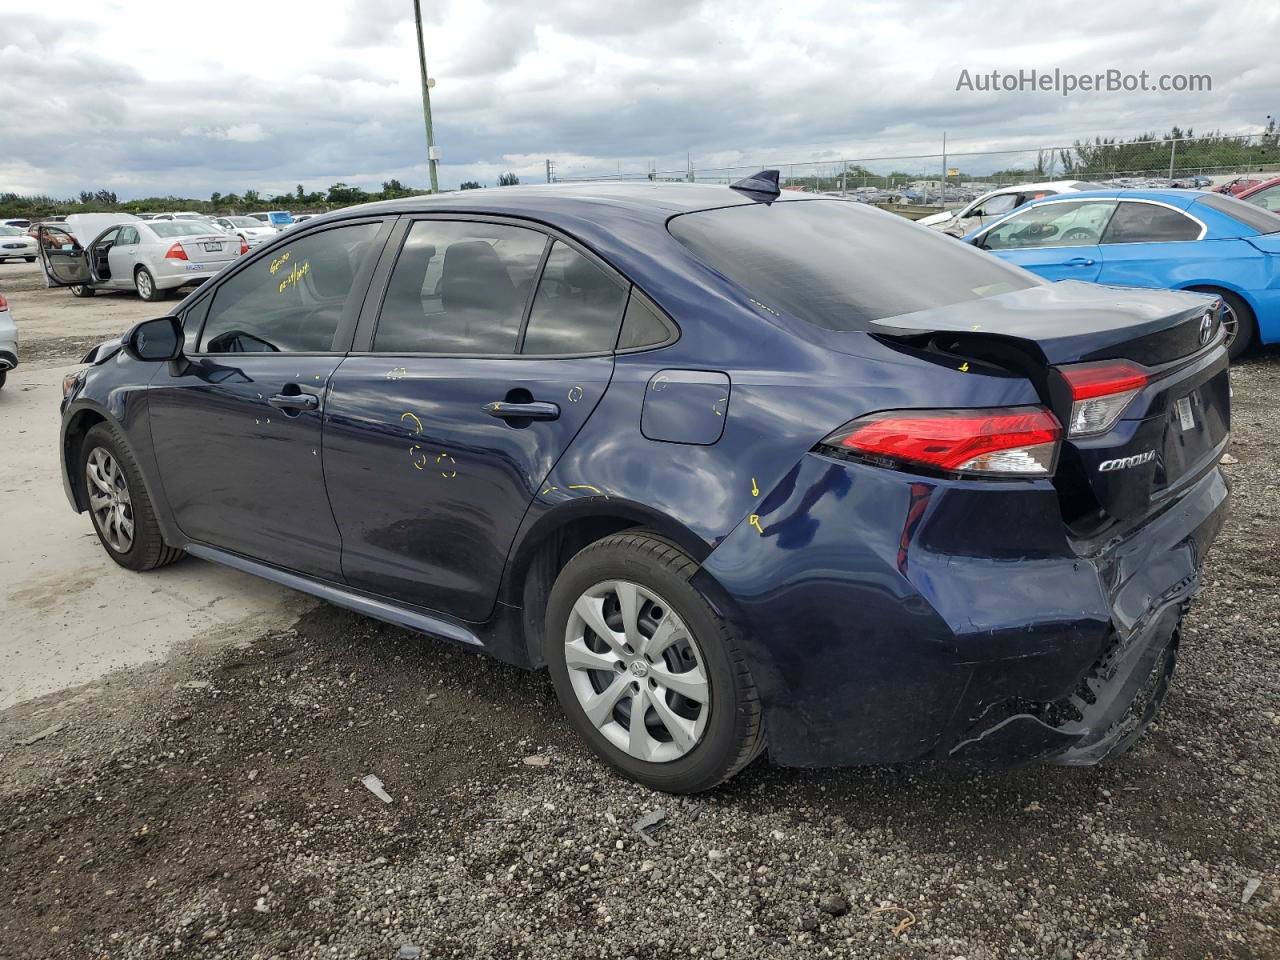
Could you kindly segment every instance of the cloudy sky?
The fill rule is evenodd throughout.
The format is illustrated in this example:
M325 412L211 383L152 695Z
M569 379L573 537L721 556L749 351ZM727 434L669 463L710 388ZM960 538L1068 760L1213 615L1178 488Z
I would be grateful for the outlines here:
M491 184L503 169L540 181L546 157L566 176L683 168L690 153L698 170L738 163L777 163L938 153L945 130L952 152L1055 145L1097 135L1129 136L1178 124L1200 130L1255 131L1280 110L1280 4L1270 0L1122 0L1084 7L1016 0L959 3L943 0L782 3L698 0L423 0L442 188L470 178ZM28 0L0 0L0 192L67 194L106 187L126 197L168 194L206 198L211 191L318 189L339 180L373 188L390 177L418 186L428 183L411 0L219 0L213 3L176 3L171 0L63 0L45 13ZM955 90L960 73L1056 68L1085 74L1111 70L1210 74L1212 93L980 93Z

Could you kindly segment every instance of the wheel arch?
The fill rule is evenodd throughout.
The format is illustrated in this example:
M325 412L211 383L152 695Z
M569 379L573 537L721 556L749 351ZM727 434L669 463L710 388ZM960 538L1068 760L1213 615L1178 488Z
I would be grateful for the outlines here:
M106 414L94 407L82 407L68 416L62 430L61 453L64 482L70 502L78 514L88 509L87 492L78 465L83 444L88 432L99 423L112 422Z
M573 556L590 544L624 530L643 527L670 541L700 564L712 547L677 521L640 503L612 498L584 497L550 508L530 523L509 556L498 600L521 609L522 639L529 664L536 668L543 666L542 647L546 603L557 576Z

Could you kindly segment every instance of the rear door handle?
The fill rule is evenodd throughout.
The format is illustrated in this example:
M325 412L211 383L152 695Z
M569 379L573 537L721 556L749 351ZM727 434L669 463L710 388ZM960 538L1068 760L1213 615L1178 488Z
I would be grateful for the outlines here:
M300 392L295 394L277 394L270 397L268 401L271 405L283 410L293 410L316 409L319 404L319 398L313 394Z
M556 420L560 415L560 409L557 403L545 402L513 403L502 401L495 401L485 405L483 409L492 417L504 419L524 419L545 421Z
M1069 266L1091 266L1095 264L1095 260L1083 257L1075 257L1064 262L1064 265Z

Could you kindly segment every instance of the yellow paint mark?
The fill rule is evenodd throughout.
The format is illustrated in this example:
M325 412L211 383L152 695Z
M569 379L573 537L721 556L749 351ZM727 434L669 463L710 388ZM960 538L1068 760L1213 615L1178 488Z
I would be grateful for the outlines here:
M546 495L558 489L558 487L554 486L549 486L542 491L541 495Z
M587 489L600 496L606 496L595 486L588 484L579 484L575 485L568 485L567 489L573 490L580 489Z
M274 276L277 272L280 269L289 261L291 256L290 252L286 251L283 255L273 260L270 265L270 273Z
M309 271L309 261L305 261L301 266L295 265L291 267L289 273L279 282L278 292L283 293L288 288L297 284Z
M427 455L419 452L421 449L421 445L415 444L410 447L409 452L412 459L412 464L415 469L420 470L424 469L427 463Z
M441 470L441 476L447 479L457 477L456 462L451 455L441 452L436 459L436 465L439 466L446 461L450 464L450 469Z
M423 425L420 419L413 412L404 412L400 418L401 422L408 420L412 423L413 431L414 435L420 435L423 430Z
M760 492L757 483L756 478L752 477L751 483L752 485L751 492L753 497L758 497Z
M966 360L958 369L961 372L969 372L969 364Z
M760 517L756 514L751 514L748 519L748 523L756 529L760 535L764 536L764 532L760 522Z

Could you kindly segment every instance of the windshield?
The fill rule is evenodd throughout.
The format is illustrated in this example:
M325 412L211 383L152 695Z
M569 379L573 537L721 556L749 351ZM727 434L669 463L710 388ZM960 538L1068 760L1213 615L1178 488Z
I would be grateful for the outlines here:
M236 226L253 227L263 227L263 222L252 217L244 216L232 216L224 219Z
M0 226L0 235L9 236L25 236L27 232L20 228L8 226Z
M862 204L833 200L812 200L735 206L678 216L669 223L670 232L697 257L733 281L769 310L782 310L824 328L840 331L865 330L871 321L1030 287L1039 282L1034 276L945 235Z
M219 232L212 224L195 221L176 221L151 221L146 225L158 236L164 238L205 235L215 232Z

